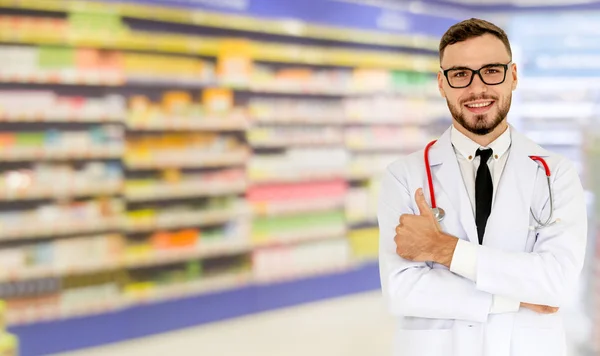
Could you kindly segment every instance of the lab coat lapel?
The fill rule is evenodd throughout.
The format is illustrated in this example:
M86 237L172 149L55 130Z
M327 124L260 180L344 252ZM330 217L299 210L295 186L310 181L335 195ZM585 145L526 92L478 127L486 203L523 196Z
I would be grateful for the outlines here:
M492 210L486 226L486 231L484 237L484 245L492 247L513 250L522 250L526 242L520 231L529 227L529 208L531 204L536 178L539 173L538 164L528 156L534 155L547 156L547 152L511 127L511 145L508 158L498 185Z
M448 209L453 208L456 212L457 217L466 233L467 240L478 244L478 239L475 221L471 204L462 176L455 152L451 142L450 135L451 129L448 129L431 148L430 161L432 172L434 179L434 187L441 190L435 192L440 198L443 193L447 195L452 205L447 207L439 205L441 208Z

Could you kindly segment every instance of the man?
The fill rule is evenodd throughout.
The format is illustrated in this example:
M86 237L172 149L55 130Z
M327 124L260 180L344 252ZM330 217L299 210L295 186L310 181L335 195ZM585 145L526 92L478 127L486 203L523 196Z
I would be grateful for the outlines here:
M512 93L517 87L517 66L513 63L510 43L504 31L486 20L470 19L452 26L440 40L439 92L446 99L454 123L433 145L427 154L429 169L422 150L391 163L383 177L378 216L380 231L380 265L382 288L391 313L398 317L394 356L561 356L566 354L565 334L560 308L575 289L583 264L587 232L586 209L583 190L574 165L561 156L545 150L514 130L507 122ZM530 156L541 156L549 166L553 200L551 205L547 178L541 162L534 161ZM432 193L437 206L445 210L445 217L439 223L431 208ZM539 225L535 218L544 223L552 213L551 224ZM429 187L427 169L431 170L432 192Z

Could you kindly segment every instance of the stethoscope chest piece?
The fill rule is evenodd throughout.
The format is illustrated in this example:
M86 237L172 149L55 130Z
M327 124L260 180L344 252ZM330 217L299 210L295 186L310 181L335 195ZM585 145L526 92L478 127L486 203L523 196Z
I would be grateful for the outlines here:
M438 222L440 222L444 219L445 215L445 213L444 209L437 207L436 208L432 208L432 211L434 215Z

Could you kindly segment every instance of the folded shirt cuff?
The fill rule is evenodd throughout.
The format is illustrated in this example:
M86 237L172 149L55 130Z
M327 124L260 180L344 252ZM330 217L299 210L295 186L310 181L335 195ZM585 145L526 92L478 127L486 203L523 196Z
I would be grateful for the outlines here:
M515 312L519 311L520 307L520 302L509 299L498 295L493 295L493 303L490 312L492 314L497 314Z
M453 258L450 267L450 271L476 282L477 268L477 251L478 245L459 239L453 255Z

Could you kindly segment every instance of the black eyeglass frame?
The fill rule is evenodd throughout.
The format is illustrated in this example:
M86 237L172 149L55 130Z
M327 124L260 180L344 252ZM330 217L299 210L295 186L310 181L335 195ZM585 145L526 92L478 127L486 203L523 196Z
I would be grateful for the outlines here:
M469 87L472 83L474 76L478 75L480 79L484 84L489 85L499 85L505 82L506 78L506 75L508 71L508 67L513 64L512 60L505 64L500 63L492 64L488 64L476 70L464 67L456 68L444 69L440 67L445 77L447 82L451 88L460 89ZM496 83L490 84L485 81L482 76L480 72L482 70L491 67L495 66L500 66L504 68L504 75L502 81ZM468 84L464 86L453 86L450 82L448 76L448 72L452 70L462 70L471 71L472 73L470 80Z

